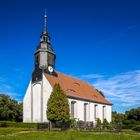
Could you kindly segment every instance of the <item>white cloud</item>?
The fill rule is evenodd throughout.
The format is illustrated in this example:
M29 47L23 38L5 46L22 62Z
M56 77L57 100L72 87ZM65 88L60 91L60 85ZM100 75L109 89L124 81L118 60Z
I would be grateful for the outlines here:
M92 78L92 73L91 75L90 73L91 77L89 75L85 76L81 76L81 79L85 78L85 80L89 80L86 78L91 78L90 81L94 87L104 92L105 95L109 101L110 101L115 105L119 104L120 107L129 108L131 108L135 106L140 106L140 70L134 70L136 71L132 71L115 75L116 76L111 76L109 77L98 74L101 76L94 76L94 74Z
M81 75L80 78L85 78L89 79L94 78L103 78L103 75L97 74L89 74L87 75Z

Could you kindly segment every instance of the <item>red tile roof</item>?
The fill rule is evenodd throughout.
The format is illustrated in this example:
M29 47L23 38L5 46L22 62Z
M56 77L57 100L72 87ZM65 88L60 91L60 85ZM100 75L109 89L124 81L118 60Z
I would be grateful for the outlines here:
M108 104L108 105L112 105L112 103L111 103L107 100L99 93L89 84L83 81L69 76L61 73L59 72L57 72L57 75L59 76L56 77L45 73L45 76L48 80L52 87L57 83L59 83L61 87L66 93L68 97L71 97L80 99L85 100L89 100L94 102Z

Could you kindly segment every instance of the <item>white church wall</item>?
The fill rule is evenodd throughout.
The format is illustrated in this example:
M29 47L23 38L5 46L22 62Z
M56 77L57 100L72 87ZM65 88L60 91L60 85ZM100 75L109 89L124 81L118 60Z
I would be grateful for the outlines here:
M69 103L71 106L71 102L74 101L75 101L75 106L74 113L75 111L74 115L75 113L74 118L77 120L84 120L84 103L88 103L80 100L68 98L69 102ZM89 108L90 107L87 107L87 111ZM87 115L89 112L88 110ZM87 117L88 119L88 114ZM72 107L70 107L70 108L71 108ZM70 111L71 111L71 110L70 109Z
M43 91L43 122L47 122L47 120L48 122L46 113L47 109L47 103L52 91L52 87L49 82L43 74L43 88L44 86Z
M90 103L90 114L89 119L90 121L94 121L95 122L94 110L94 106L95 104L94 103Z
M69 105L71 105L71 103L73 101L75 101L76 102L75 111L76 112L74 117L76 120L80 120L84 121L84 104L88 104L87 105L86 107L87 111L86 121L93 121L95 123L98 117L99 118L100 118L103 123L103 107L105 107L105 111L104 118L106 118L108 122L111 122L111 113L112 109L111 111L112 106L98 103L90 102L85 101L81 100L68 98L69 102ZM95 115L95 104L96 106L96 118ZM71 106L70 107L71 110L71 107ZM69 111L72 112L70 111L72 110Z
M23 122L39 122L44 121L42 122L47 122L47 114L46 116L47 104L48 100L52 91L52 88L49 82L43 74L43 80L41 80L44 82L40 82L42 81L33 84L31 84L31 81L28 87L25 95L23 101ZM43 97L42 99L43 101L42 103L43 109L41 112L41 93ZM33 108L32 113L31 110L31 104L32 102L33 107L32 105ZM41 113L43 116L43 120L41 120ZM33 117L33 121L31 118L31 112ZM33 99L31 102L31 95L32 93L32 99ZM40 91L43 89L43 92ZM43 83L43 87L42 85Z
M41 122L41 82L37 83L36 83L31 86L33 86L33 90L31 91L33 91L32 96L33 94L33 102L32 100L33 104L33 122Z
M105 114L107 120L109 121L107 122L111 122L112 120L112 106L107 105L106 108L105 112L106 116Z
M98 118L100 118L103 123L103 119L106 119L107 119L108 122L112 122L111 121L112 107L109 105L102 104L98 104L98 116L99 114ZM104 118L103 117L103 106L105 110L104 111Z
M30 82L25 95L23 101L23 122L31 122L31 82Z
M103 119L107 119L108 122L111 122L111 110L112 106L110 105L103 104L97 103L91 103L92 107L90 111L92 115L91 116L91 120L95 120L93 121L96 122L96 119L99 118L100 118L100 119L103 123ZM94 112L95 114L95 106L94 108L95 104L97 108L96 113L96 118L95 116ZM104 113L104 118L103 115L103 106L105 110Z
M103 109L102 109L104 105L100 104L97 105L98 109L98 112L97 110L98 114L98 117L96 118L100 118L100 119L103 123Z

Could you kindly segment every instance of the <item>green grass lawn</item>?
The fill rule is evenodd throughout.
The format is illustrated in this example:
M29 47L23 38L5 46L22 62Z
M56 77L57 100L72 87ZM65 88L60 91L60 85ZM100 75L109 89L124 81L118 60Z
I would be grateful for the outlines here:
M137 135L131 134L115 134L111 133L89 132L70 131L56 132L42 131L38 131L35 129L16 128L0 128L0 140L140 140L140 136L138 133Z

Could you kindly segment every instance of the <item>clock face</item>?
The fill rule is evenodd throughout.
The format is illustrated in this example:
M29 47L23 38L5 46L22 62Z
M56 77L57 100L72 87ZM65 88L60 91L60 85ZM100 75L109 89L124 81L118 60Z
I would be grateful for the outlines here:
M53 72L53 67L51 66L48 67L49 72Z

